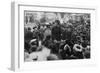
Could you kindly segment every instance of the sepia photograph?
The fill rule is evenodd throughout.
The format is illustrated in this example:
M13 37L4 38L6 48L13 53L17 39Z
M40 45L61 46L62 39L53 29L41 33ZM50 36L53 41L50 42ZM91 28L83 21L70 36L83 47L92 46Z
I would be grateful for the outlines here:
M91 57L91 41L90 34L91 28L91 15L88 13L80 13L62 12L58 12L40 11L34 11L24 10L24 29L24 62L28 62L43 61L63 60L69 60L90 59Z

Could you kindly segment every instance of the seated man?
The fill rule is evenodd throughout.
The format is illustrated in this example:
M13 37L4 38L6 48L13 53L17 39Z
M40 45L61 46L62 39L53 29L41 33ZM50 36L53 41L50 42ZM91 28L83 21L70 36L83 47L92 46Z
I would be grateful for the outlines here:
M31 47L30 47L29 51L30 53L36 51L37 47L38 47L38 43L37 39L33 38L35 39L30 40L29 44L30 44Z
M76 55L77 59L83 59L83 52L82 54L83 47L81 45L77 44L76 43L73 47L73 52L75 57Z
M25 51L24 54L24 61L27 62L32 62L33 61L30 57L28 52Z
M47 48L43 46L41 46L41 50L37 49L40 50L35 52L30 53L30 57L33 61L37 61L35 60L39 61L43 61L47 60L47 58L50 54L50 49Z
M84 48L84 53L83 51L84 57L85 58L90 58L90 46L88 44L86 48Z
M65 45L64 46L61 50L60 52L62 59L70 59L71 53L71 49L69 45L67 44Z

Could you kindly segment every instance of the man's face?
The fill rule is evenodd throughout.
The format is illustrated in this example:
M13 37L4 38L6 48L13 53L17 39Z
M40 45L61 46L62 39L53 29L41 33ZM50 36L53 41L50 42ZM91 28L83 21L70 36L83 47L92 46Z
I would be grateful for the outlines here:
M55 21L54 25L56 26L57 24Z
M71 31L71 28L67 28L67 31Z
M37 30L37 27L34 29Z

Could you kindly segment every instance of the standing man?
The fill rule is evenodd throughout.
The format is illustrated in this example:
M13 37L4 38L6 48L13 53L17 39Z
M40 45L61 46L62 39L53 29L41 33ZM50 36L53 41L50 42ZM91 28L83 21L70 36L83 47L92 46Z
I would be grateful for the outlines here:
M52 39L58 41L62 40L61 39L61 31L60 22L61 21L57 20L55 21L55 25L52 29Z
M52 35L52 39L56 45L55 51L56 50L58 54L59 52L60 45L59 47L61 39L61 30L60 21L58 20L56 20L54 25L56 25L52 27L52 33L51 31Z

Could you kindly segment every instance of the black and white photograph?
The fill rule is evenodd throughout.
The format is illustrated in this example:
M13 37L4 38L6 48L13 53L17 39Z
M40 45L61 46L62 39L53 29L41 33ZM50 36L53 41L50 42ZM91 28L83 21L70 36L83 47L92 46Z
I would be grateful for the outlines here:
M88 13L78 13L60 12L56 12L38 11L34 11L24 10L24 61L26 62L43 61L61 60L69 60L86 59L90 59L91 57L91 50L90 37L91 15Z

